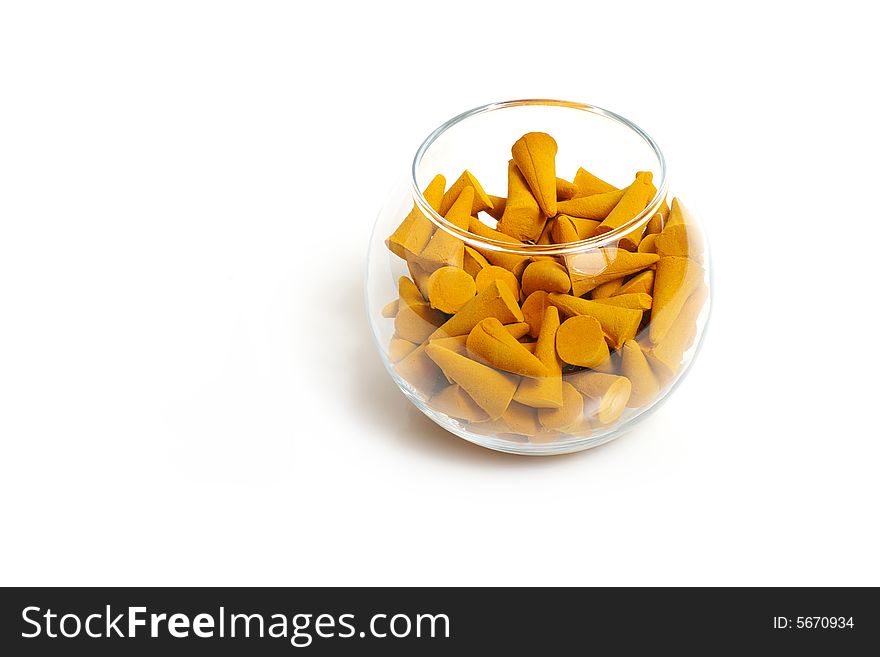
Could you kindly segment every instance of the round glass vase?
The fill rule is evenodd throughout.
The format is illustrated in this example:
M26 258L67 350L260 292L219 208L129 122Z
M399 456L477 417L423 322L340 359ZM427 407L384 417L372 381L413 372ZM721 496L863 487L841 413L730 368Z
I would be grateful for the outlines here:
M489 104L458 115L433 131L416 150L410 173L398 183L379 213L370 242L365 287L367 312L381 359L404 395L433 421L457 436L493 450L526 455L562 454L592 448L620 436L661 405L682 381L699 349L710 310L710 261L702 230L681 201L669 194L666 159L653 139L633 122L593 105L553 100L519 100ZM653 193L644 209L616 227L591 229L604 220L558 214L548 219L540 239L523 242L495 232L496 222L486 211L474 213L467 228L442 216L423 193L439 173L446 177L445 194L457 193L455 183L464 170L473 174L482 186L481 195L506 196L511 146L526 133L549 133L559 146L554 160L560 201L592 196L577 186L580 166L623 190L645 175ZM542 406L523 393L523 387L536 385L530 376L507 371L468 349L472 324L460 321L466 314L478 319L496 315L512 336L532 353L547 353L555 339L565 401ZM465 257L456 262L479 282L481 268L507 269L510 291L501 293L502 279L491 281L491 291L504 298L503 313L479 310L487 304L473 300L489 294L485 284L461 315L433 305L428 282L437 266L420 259L424 240L439 239ZM532 263L552 260L571 282L568 292L524 289L523 273ZM609 355L599 363L581 364L566 352L582 352L574 327L580 323L602 328ZM414 216L426 233L412 249L388 239ZM549 305L562 324L554 336L541 338L540 325ZM579 237L558 241L573 226ZM578 320L564 330L567 320L584 316L598 320Z

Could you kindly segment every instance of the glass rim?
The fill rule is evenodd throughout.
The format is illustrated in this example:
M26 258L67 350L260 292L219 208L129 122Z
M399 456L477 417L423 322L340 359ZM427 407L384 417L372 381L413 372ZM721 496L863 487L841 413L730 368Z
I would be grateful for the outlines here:
M418 148L414 156L411 169L411 184L413 196L418 207L437 227L457 237L470 246L487 250L533 256L553 256L568 255L610 245L648 221L657 211L667 196L668 186L666 160L655 140L635 123L616 113L591 104L551 99L523 99L489 103L464 112L446 121L430 133ZM605 233L582 240L555 245L517 244L489 238L484 238L461 228L450 222L433 209L424 197L418 183L418 169L425 154L438 138L451 128L472 117L503 109L523 106L559 107L578 110L598 115L624 126L640 137L654 151L659 167L659 178L655 183L657 192L644 210L623 225Z

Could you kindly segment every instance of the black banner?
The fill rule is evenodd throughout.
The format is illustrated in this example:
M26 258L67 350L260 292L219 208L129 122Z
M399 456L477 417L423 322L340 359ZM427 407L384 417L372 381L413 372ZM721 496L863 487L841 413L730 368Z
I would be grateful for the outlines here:
M158 654L162 656L204 654L284 655L289 654L338 655L342 654L439 655L483 646L518 654L586 653L599 648L625 654L652 649L713 654L719 650L797 650L801 654L851 654L879 644L880 608L875 589L622 589L298 588L130 588L31 588L2 590L0 655L88 654L93 655Z

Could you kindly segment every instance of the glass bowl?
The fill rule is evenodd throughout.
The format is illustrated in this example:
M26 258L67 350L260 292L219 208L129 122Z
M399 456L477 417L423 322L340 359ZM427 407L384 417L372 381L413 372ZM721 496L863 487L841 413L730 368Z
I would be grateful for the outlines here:
M473 443L504 452L535 455L561 454L591 448L620 436L661 404L681 381L699 349L710 309L710 259L701 229L680 200L669 195L666 162L654 139L629 120L596 106L556 100L519 100L491 104L463 113L435 129L417 149L410 172L391 193L376 221L369 249L365 291L367 310L379 353L388 371L407 398L438 425Z

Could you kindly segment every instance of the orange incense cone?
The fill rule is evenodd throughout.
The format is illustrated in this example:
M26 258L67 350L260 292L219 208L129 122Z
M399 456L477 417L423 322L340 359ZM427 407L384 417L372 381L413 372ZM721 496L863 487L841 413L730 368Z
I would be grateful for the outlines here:
M639 310L650 310L652 305L652 297L644 293L630 293L628 294L617 294L611 297L600 299L593 299L597 302L624 308L629 308Z
M461 309L434 332L431 337L448 337L468 334L480 321L489 317L495 317L505 324L523 322L524 318L516 299L506 285L500 284L496 281L492 281L489 286L478 292L476 296L466 303Z
M426 353L441 369L448 379L458 384L488 415L491 420L500 417L509 405L517 386L517 379L433 343L429 343L425 348Z
M640 345L635 340L629 340L623 346L621 352L622 357L621 362L622 371L631 384L631 394L626 405L635 408L643 407L655 399L660 392L660 385L647 360Z
M636 180L627 188L617 205L610 212L597 229L596 234L603 234L621 227L643 211L652 197L651 172L639 172L636 176ZM622 238L619 243L620 247L630 251L636 251L644 230L644 226L635 229Z
M571 287L571 283L567 271L564 266L553 260L541 260L529 264L525 269L522 275L522 293L527 296L538 290L543 290L549 292L567 293Z
M492 264L510 270L517 278L530 261L529 256L486 249L476 249ZM477 219L472 218L469 224L469 232L484 238L507 242L515 245L523 243L514 238L501 232L490 228Z
M434 225L422 212L416 204L410 213L386 241L387 247L394 253L402 258L406 258L407 254L418 255L429 241L434 231ZM444 176L436 175L423 192L423 196L434 210L439 210L446 182Z
M534 197L525 179L512 159L508 164L508 193L504 213L498 223L497 230L511 236L520 241L533 241L538 239L545 225L546 218Z
M478 360L498 369L524 376L538 377L547 376L549 372L542 362L521 345L504 327L497 318L487 318L478 323L470 333L467 339L467 349Z
M614 247L607 247L575 254L566 257L566 263L572 283L572 293L576 296L581 296L603 283L638 272L656 263L660 258L655 254L634 253Z
M504 268L493 265L482 269L478 274L476 278L476 287L477 291L481 291L490 285L495 280L509 288L515 299L519 299L520 295L520 289L519 282L512 272Z
M448 314L455 314L468 301L476 295L476 285L474 280L465 270L452 267L442 267L431 274L427 284L431 307Z
M457 419L461 419L471 422L481 422L489 419L488 415L457 383L444 388L430 399L430 404L433 409Z
M543 429L563 431L578 424L583 415L584 404L581 394L569 383L562 381L562 406L557 408L543 408L538 410L538 419Z
M592 413L591 418L603 425L608 425L618 420L625 409L630 397L632 387L630 381L626 377L596 372L579 372L564 378L569 383L581 393L596 403L587 406Z
M546 310L541 326L540 333L534 347L534 354L548 370L548 375L540 378L523 378L514 396L514 400L522 404L536 408L560 408L563 402L562 393L561 363L558 357L556 349L556 336L560 323L558 311L555 307L549 306Z
M429 337L430 342L464 355L468 355L467 348L467 342L468 334L451 337ZM515 339L521 338L527 334L528 326L524 321L519 323L505 324L504 329ZM529 347L524 343L520 343L527 348Z
M511 152L515 162L529 186L535 199L546 217L551 217L557 214L555 159L557 151L557 145L554 139L548 134L539 132L531 132L524 135L513 145Z
M634 276L621 286L616 293L620 295L634 293L644 293L649 295L653 294L654 270L646 270Z
M703 269L691 259L677 256L667 256L658 261L656 270L654 288L654 301L650 321L650 340L656 344L662 341L674 321L679 314L686 300L703 280Z
M610 192L619 190L618 188L599 178L582 168L579 168L574 179L574 184L577 189L576 197L581 197L588 196Z
M437 229L429 243L418 256L418 264L430 272L444 266L463 268L464 244L460 238L442 229ZM444 217L450 222L464 230L468 229L471 216L469 211L473 201L474 191L472 187L466 187L459 195Z
M604 220L624 196L625 190L617 190L594 195L574 198L557 204L557 213L588 219L599 220Z
M460 195L467 187L471 187L474 191L474 195L471 200L471 206L468 210L468 215L476 215L479 211L487 210L492 208L492 202L477 179L469 171L465 170L455 182L450 187L443 196L440 206L439 213L446 218L446 214L455 203Z
M562 323L556 335L556 350L562 361L571 365L593 368L600 366L610 359L609 351L602 328L598 320L588 316L574 316Z
M548 297L550 302L564 314L570 317L580 315L592 317L598 321L602 328L609 346L614 349L619 349L625 341L635 337L642 317L642 311L626 308L617 307L564 294L550 293Z

